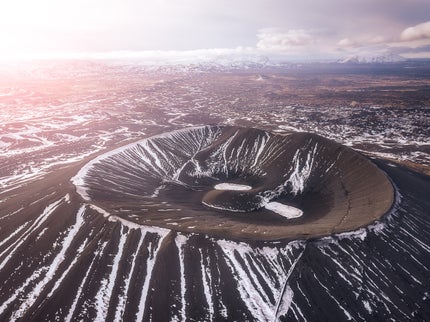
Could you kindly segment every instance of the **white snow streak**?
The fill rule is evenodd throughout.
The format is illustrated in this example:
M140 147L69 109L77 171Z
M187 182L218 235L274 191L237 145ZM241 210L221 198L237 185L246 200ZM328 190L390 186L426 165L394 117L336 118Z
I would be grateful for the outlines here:
M126 280L125 281L124 286L125 284L122 294L122 296L120 296L118 305L115 314L115 321L122 321L128 296L127 295L130 288L130 285L131 279L135 269L137 255L140 251L144 239L146 235L142 231L136 250L133 254L132 264Z
M72 319L76 310L77 304L81 296L85 284L88 279L89 275L92 270L93 266L96 262L96 260L100 255L103 251L106 246L107 243L105 243L100 246L91 263L78 289L78 291L75 297L71 307L66 318L65 317L65 321L70 322Z
M19 319L35 302L41 293L45 288L49 282L53 279L60 265L64 262L66 253L68 250L75 236L80 229L84 221L83 215L85 210L85 206L82 206L79 210L76 216L76 223L68 230L68 234L64 239L62 243L62 247L60 252L56 256L50 265L45 267L46 272L43 279L35 286L33 288L31 292L27 294L25 301L20 305L19 309L15 311L11 318L12 320Z
M63 198L47 206L41 215L37 217L37 218L33 223L18 240L3 251L0 255L1 258L4 254L8 254L4 260L0 264L0 270L4 268L4 267L8 262L14 255L16 251L27 239L31 235L40 227L43 223L55 210L62 202L64 202L65 198Z
M266 297L263 297L264 291L260 290L257 290L253 284L253 280L246 272L235 256L235 249L240 249L243 244L239 244L219 239L218 244L222 249L226 257L226 262L235 276L238 290L244 303L253 316L259 321L268 321L273 314L274 306Z
M102 279L101 286L96 296L97 312L96 321L106 321L107 313L112 295L114 290L115 282L118 276L119 263L122 257L124 245L126 241L127 237L126 228L123 226L121 226L120 239L118 245L118 250L114 258L111 271L109 277L106 279Z
M214 305L212 299L212 294L211 290L212 280L210 270L206 268L204 263L202 251L200 249L201 262L201 266L202 282L205 296L209 311L209 320L212 321L214 316Z
M289 179L287 179L284 185L291 184L292 188L292 193L295 195L302 192L305 186L305 184L309 177L313 166L317 150L317 144L315 144L313 150L308 152L304 166L302 163L301 150L297 150L293 158L294 168L293 172L290 175Z
M288 281L296 266L305 251L306 247L305 247L301 253L298 256L291 266L289 270L285 279L284 285L280 295L276 306L276 310L274 312L274 321L277 321L279 318L281 313L286 315L288 311L292 302L293 296L294 295L291 289L288 285ZM285 293L285 297L284 299L284 295Z
M148 254L150 254L147 261L147 270L140 298L139 309L136 315L136 321L142 321L145 311L146 306L146 302L148 294L150 280L152 276L152 273L160 246L167 234L160 235L160 239L158 242L158 244L153 246L151 242L148 246ZM146 234L146 233L142 228L142 234Z
M181 281L181 302L182 300L181 314L182 318L181 321L186 321L186 301L185 297L186 293L185 269L184 250L183 248L187 241L187 237L183 235L180 234L179 233L175 239L175 242L177 246L179 254L180 271Z

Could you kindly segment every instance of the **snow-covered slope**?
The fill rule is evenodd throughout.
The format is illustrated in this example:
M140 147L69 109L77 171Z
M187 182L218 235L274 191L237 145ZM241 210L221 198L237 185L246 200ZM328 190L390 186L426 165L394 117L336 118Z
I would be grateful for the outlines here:
M407 60L403 57L399 55L391 53L383 54L372 54L366 53L368 54L356 54L348 56L337 61L340 63L364 63L362 64L371 63L395 63L405 61Z

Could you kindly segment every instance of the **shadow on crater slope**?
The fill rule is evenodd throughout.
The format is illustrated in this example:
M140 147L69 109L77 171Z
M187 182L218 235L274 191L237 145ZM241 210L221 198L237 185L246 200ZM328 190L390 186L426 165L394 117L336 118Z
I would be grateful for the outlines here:
M131 225L142 225L163 227L186 232L197 232L229 238L263 240L309 238L350 230L366 225L379 218L390 209L394 198L394 190L387 176L366 157L344 146L314 134L296 133L281 135L256 129L222 126L206 126L184 129L148 138L102 155L85 165L73 179L79 193L94 206L100 208L114 220L120 220ZM219 183L224 183L222 190L215 188Z

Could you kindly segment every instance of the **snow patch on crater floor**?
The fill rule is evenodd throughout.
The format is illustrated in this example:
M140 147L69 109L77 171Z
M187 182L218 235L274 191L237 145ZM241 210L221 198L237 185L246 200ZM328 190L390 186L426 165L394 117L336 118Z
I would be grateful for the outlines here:
M303 211L297 208L290 206L277 202L269 202L264 205L265 208L278 214L284 217L289 219L298 218L302 216L303 215Z
M219 190L223 190L238 191L242 191L251 190L252 188L251 186L239 184L231 183L221 183L214 186L214 189Z

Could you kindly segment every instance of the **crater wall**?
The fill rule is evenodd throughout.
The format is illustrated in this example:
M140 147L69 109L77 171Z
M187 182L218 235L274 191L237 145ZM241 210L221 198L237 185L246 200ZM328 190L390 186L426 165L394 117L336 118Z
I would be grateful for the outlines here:
M277 134L257 129L226 126L205 126L184 129L145 139L102 155L85 165L73 180L82 197L111 216L115 216L134 224L156 226L187 232L199 232L228 238L265 240L306 238L326 235L354 229L368 224L378 219L390 209L394 198L394 190L388 178L371 160L347 147L314 134L304 133ZM234 186L248 186L247 190L235 189L215 189L221 183ZM294 210L294 216L289 216L289 208Z

